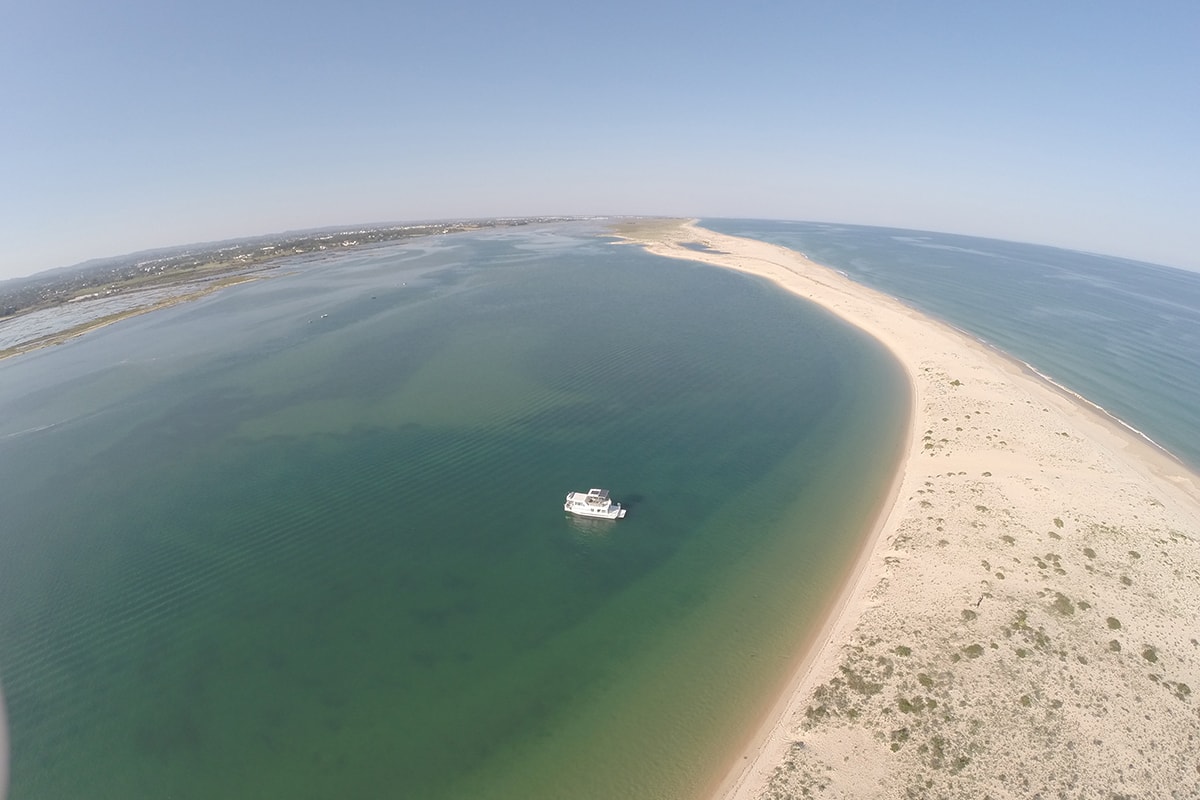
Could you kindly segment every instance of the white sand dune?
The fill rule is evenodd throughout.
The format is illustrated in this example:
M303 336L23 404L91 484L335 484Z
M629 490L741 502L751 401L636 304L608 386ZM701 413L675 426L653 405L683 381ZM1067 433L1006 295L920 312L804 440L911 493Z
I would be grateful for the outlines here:
M904 366L912 382L914 420L897 490L823 630L758 736L731 758L732 769L717 794L726 800L803 797L869 798L916 797L1200 797L1200 478L1118 422L967 336L785 248L716 233L673 220L622 224L617 232L655 253L758 274L826 308L881 340ZM685 242L705 245L703 252L681 246Z

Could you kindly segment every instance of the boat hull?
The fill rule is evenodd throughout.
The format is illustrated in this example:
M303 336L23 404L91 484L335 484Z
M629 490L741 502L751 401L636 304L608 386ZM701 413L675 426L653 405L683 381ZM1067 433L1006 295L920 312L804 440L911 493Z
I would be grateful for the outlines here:
M606 511L594 510L583 508L574 507L569 503L564 504L564 511L580 517L614 520L625 516L626 509L620 507L619 505Z

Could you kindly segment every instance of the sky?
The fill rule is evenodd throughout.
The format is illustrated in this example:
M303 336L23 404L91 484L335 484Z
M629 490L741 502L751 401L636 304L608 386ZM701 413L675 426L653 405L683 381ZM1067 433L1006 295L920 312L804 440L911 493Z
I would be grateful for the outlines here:
M0 279L154 247L343 224L542 214L743 217L858 223L970 234L1066 247L1200 270L1200 6L1194 2L836 2L606 2L310 2L0 0Z

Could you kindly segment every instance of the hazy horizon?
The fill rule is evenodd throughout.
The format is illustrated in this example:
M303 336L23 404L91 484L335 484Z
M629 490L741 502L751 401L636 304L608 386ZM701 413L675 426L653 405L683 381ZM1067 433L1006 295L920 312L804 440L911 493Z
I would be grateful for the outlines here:
M636 215L819 221L944 232L1060 247L1200 270L1194 219L1200 214L1200 113L1186 92L1200 77L1200 10L1188 4L1008 4L998 8L935 3L915 9L856 4L809 8L777 3L739 10L713 3L568 7L532 0L505 6L431 4L323 6L312 2L179 7L133 2L106 8L71 1L13 7L0 34L0 101L7 112L0 128L0 280L148 249L371 221L570 215Z
M898 226L873 225L833 220L795 220L765 217L720 217L689 215L589 215L538 214L525 216L446 217L435 219L392 220L368 222L357 222L253 233L240 236L182 242L151 247L125 252L95 256L70 264L48 267L31 274L0 277L0 283L36 278L45 274L76 269L85 269L94 264L125 259L145 254L183 250L192 247L201 248L239 242L329 231L341 231L382 229L391 226L416 226L428 224L464 222L485 222L493 220L584 219L670 218L697 219L702 226L706 220L737 220L824 225L835 227L870 228L900 231L917 234L946 235L1056 248L1065 251L1127 260L1139 264L1200 273L1200 266L1192 268L1154 262L1130 257L1036 242L1026 242L998 237L976 237L971 234L952 231L939 231Z

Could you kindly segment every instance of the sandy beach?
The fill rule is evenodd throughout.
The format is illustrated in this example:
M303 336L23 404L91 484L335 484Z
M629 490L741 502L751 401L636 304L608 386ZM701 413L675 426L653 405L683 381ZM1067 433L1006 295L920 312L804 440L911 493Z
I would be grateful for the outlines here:
M762 277L835 313L880 340L903 365L911 381L914 413L908 447L893 492L830 614L756 736L731 754L729 774L714 795L722 800L805 797L1200 797L1200 485L1198 476L1122 424L994 349L785 248L707 231L689 222L656 220L620 223L615 232L657 254L734 269Z

